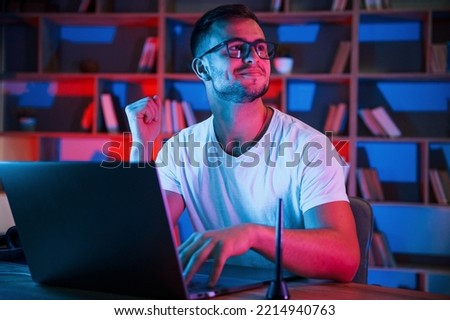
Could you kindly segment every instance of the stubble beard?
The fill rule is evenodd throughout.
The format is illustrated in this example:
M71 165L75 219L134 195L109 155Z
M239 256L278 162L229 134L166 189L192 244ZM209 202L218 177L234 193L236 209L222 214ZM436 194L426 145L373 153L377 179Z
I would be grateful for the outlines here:
M257 99L265 95L269 88L268 80L265 84L244 85L239 82L235 82L231 84L224 84L220 82L217 83L213 80L212 86L215 92L216 96L223 100L238 103L243 103L252 102Z

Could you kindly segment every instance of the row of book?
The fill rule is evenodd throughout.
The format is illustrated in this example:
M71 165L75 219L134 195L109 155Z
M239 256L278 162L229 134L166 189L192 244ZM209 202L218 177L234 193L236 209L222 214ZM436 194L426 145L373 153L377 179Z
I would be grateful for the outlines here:
M357 168L357 180L361 196L368 201L384 201L385 199L383 190L376 168ZM448 170L438 169L430 169L429 172L430 185L438 204L446 205L450 205L450 176Z
M430 184L438 204L446 205L450 204L450 178L448 170L434 169L430 169L429 172Z
M366 126L369 130L374 136L395 137L400 137L402 134L400 130L389 114L386 110L384 106L378 106L374 108L364 108L359 111L359 114L363 121Z
M196 123L197 121L191 105L186 101L182 101L166 99L161 106L161 133L175 133L183 129ZM118 120L117 109L114 103L112 95L109 93L104 93L100 95L101 108L106 129L110 133L116 133L120 131L120 125ZM83 120L82 125L83 127Z
M384 107L382 106L378 106L374 108L365 108L360 110L359 114L367 128L368 128L373 135L387 137L398 137L402 135L400 130ZM332 132L335 134L340 134L345 130L345 126L348 110L347 104L343 102L329 105L327 114L323 130L325 132Z
M183 100L181 101L169 99L165 99L165 100L161 107L162 108L161 113L162 119L161 126L161 133L175 133L183 129L196 123L196 118L192 108L189 102Z

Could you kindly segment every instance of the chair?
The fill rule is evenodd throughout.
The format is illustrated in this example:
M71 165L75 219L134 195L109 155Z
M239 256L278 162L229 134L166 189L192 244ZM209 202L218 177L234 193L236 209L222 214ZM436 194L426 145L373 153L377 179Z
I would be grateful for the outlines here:
M369 256L369 251L372 239L373 232L374 226L374 221L372 209L371 205L367 201L357 197L349 197L350 204L354 217L356 225L357 233L358 240L360 248L360 264L358 268L357 272L352 281L356 283L367 283L368 272Z

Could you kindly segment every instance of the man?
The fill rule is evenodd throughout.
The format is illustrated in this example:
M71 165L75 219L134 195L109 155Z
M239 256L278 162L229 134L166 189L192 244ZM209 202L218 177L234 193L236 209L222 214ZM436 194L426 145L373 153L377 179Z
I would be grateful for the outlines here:
M359 265L359 250L353 217L346 193L342 166L331 156L337 151L327 147L330 143L325 136L304 123L277 110L264 105L262 97L268 88L270 72L270 59L274 56L276 45L266 41L257 17L244 5L224 5L208 12L196 23L191 37L192 67L197 76L203 81L213 116L208 119L184 130L167 142L159 153L157 163L162 188L168 201L172 221L175 225L186 207L196 233L179 246L179 255L183 264L185 276L188 282L204 261L211 258L214 262L209 281L210 286L215 284L227 259L250 265L264 265L266 258L273 261L275 254L275 231L273 226L279 198L283 200L285 223L283 255L284 267L292 272L307 277L333 279L339 281L351 281ZM134 142L145 145L154 140L159 131L161 119L159 98L143 98L126 108ZM144 161L148 160L136 149L132 149L131 161Z

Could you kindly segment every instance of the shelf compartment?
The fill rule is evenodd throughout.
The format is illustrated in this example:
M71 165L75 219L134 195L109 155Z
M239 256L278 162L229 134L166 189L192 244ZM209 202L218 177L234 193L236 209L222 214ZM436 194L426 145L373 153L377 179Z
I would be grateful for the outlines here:
M125 134L124 135L104 136L90 136L78 137L72 136L50 137L41 137L40 157L41 161L69 161L114 162L112 161L120 162L129 161L129 150L131 143L129 136ZM80 150L80 145L84 146Z
M409 18L402 16L378 15L369 14L361 16L359 28L359 53L360 57L359 66L360 73L404 73L425 72L426 68L425 59L425 31L424 22L425 16L419 13L417 18L413 16Z
M166 12L171 13L197 13L199 16L209 10L217 6L227 4L233 4L237 2L234 0L223 0L219 1L215 0L196 0L194 6L192 2L183 0L166 0ZM257 12L271 11L271 4L272 0L262 0L258 1L250 0L242 0L238 2L241 4L247 5L252 11Z
M428 152L428 158L429 170L434 169L442 171L447 171L447 173L450 173L450 140L447 142L434 142L429 143ZM436 204L438 201L435 192L432 187L431 177L427 177L429 182L428 185L428 189L430 202Z
M328 11L332 10L333 2L333 0L317 0L313 1L313 0L308 1L300 0L290 0L289 3L289 11L292 12L296 12L300 11L301 12L305 11L309 12L313 11ZM352 1L348 1L345 9L347 10L351 9L352 3Z
M153 1L131 0L125 0L127 1L119 0L97 0L98 4L98 8L99 12L104 12L127 13L157 13L159 9L158 10L158 5L159 1Z
M194 112L197 122L207 119L211 115L211 111L204 87L203 83L199 80L166 80L164 92L165 92L165 98L173 100L181 101L185 101L190 104Z
M1 40L3 48L2 52L3 56L0 67L0 72L5 73L30 72L38 72L38 57L35 52L38 52L38 18L28 17L21 18L9 16L5 16L0 19L0 34L2 35Z
M351 41L351 23L348 19L344 18L333 22L326 22L319 20L304 23L300 22L289 24L263 24L263 28L266 34L266 38L270 40L278 43L280 48L286 48L294 59L294 64L292 74L328 74L331 70L334 59L341 41ZM348 73L350 63L347 63L347 68L343 71Z
M43 20L43 38L42 70L46 72L78 73L83 72L108 73L132 73L138 71L138 65L145 39L150 36L158 37L158 18L137 16L133 19L115 19L109 16L100 16L93 20L89 20L73 18L63 19L59 15L57 19L48 17Z
M173 19L166 19L166 32L165 65L165 72L170 73L193 73L191 66L192 57L190 45L190 36L193 29L193 24Z
M450 4L449 6L448 11L443 11L433 12L432 17L432 43L448 43L450 40Z
M324 127L330 104L336 104L342 102L347 103L347 111L344 120L343 130L340 134L348 135L349 94L349 86L346 82L332 81L316 81L291 79L287 81L287 100L286 109L287 113L297 118L318 130L323 132Z
M4 121L3 125L4 131L20 131L19 117L24 116L31 116L36 118L36 125L35 130L39 132L82 132L81 121L82 115L85 109L92 100L94 93L94 80L91 78L79 78L75 79L67 78L62 79L44 80L3 80L4 94Z
M39 160L39 141L36 137L32 136L19 135L13 136L8 136L0 135L0 161L35 161Z
M34 0L32 1L10 0L5 2L5 11L8 12L38 13L53 12L53 13L74 12L78 12L79 5L81 0L76 1L70 0Z
M159 94L159 89L156 78L146 78L142 77L130 78L122 78L115 77L114 79L104 78L99 79L99 87L98 85L99 94L106 93L111 94L114 105L114 109L116 114L119 126L119 132L129 131L129 128L125 112L125 109L127 105L132 103L145 97L152 97ZM97 132L107 132L102 111L101 101L99 98L98 103L99 109L97 121Z
M393 1L390 1L390 9L385 11L394 10L406 11L411 10L435 10L450 9L450 6L447 0L429 0L425 1L421 0L397 0ZM364 3L365 0L361 0L361 8L365 8Z
M384 106L397 126L398 126L404 137L428 137L439 138L450 137L450 110L449 106L450 92L450 82L436 78L428 80L417 80L407 79L403 81L401 79L375 80L359 80L358 107L358 111L364 108L371 108L379 106ZM358 136L371 136L370 132L362 121L358 114Z
M265 16L261 19L262 27L268 40L278 43L280 47L282 46L288 48L294 60L293 74L312 74L329 73L331 69L340 41L350 41L351 37L351 19L348 15L342 16L327 15L326 17L312 19L310 18L306 19L303 15L299 17L295 16L287 22L286 18L281 19L270 18L271 16ZM165 71L169 73L188 73L192 72L191 67L192 55L190 51L190 37L193 27L192 22L179 19L167 19L166 26L166 48L167 56L165 66ZM349 62L346 67L345 72L349 72Z
M402 142L384 142L357 142L357 148L358 168L363 168L368 167L376 169L382 186L384 197L386 201L403 202L422 202L421 186L420 153L420 144L416 143Z

